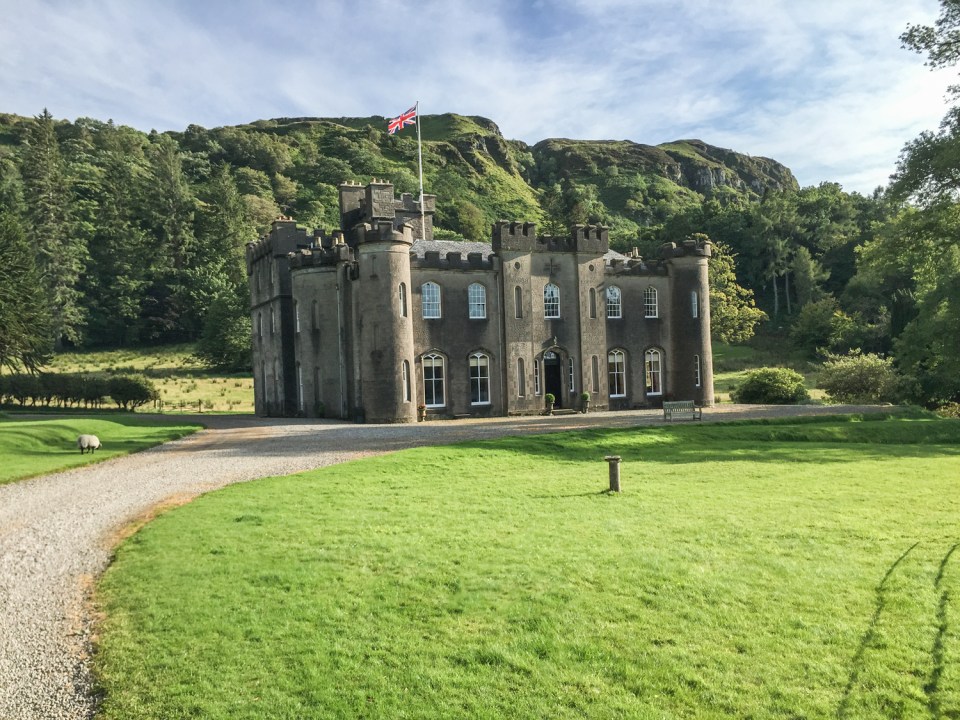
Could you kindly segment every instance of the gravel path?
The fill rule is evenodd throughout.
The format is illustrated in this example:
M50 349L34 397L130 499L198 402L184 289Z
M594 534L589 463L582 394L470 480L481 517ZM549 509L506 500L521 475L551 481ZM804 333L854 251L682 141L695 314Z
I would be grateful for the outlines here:
M358 457L422 445L444 444L465 440L603 426L620 427L661 423L661 411L635 411L615 413L426 423L409 425L358 425L336 422L204 415L208 430L151 450L60 473L0 486L0 720L73 720L93 718L97 704L90 692L89 656L91 623L87 603L94 581L108 565L112 548L131 524L166 506L182 503L202 493L236 482L327 466ZM706 410L704 421L862 411L882 408L832 407L753 407L728 405Z

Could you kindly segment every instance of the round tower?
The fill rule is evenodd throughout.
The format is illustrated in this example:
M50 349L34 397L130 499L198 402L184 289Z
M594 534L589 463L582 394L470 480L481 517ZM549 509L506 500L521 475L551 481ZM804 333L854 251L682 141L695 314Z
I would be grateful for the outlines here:
M690 238L678 246L670 244L661 250L670 267L671 287L671 331L672 341L667 360L668 372L666 392L676 400L693 400L702 406L713 406L714 400L710 317L708 264L712 251L712 245L708 239Z
M405 224L396 229L390 219L374 219L359 227L356 236L357 269L354 286L357 365L358 371L356 404L366 422L379 423L415 422L417 418L415 396L413 327L411 313L410 249L413 243L412 228Z

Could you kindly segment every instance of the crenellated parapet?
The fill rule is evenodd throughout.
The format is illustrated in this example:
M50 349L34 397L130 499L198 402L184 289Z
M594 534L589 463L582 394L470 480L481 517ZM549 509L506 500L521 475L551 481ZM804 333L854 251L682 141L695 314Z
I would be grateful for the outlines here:
M343 242L329 247L302 248L287 255L291 269L315 267L334 266L341 263L350 263L354 261L354 250Z
M679 244L672 242L661 245L659 252L661 258L665 260L684 257L695 257L710 258L712 255L712 244L708 239L700 240L692 238L688 238Z
M246 248L247 271L250 275L254 263L266 257L283 257L299 248L305 248L313 246L324 235L323 231L315 232L311 235L304 229L297 227L296 223L292 218L285 216L280 216L272 222L270 233L263 235L258 241L247 243Z
M478 252L463 253L454 251L443 253L436 251L426 251L421 257L411 252L410 259L411 267L421 269L466 270L494 270L493 256Z
M362 223L354 227L348 235L350 244L356 246L374 243L404 244L412 246L414 239L412 226L404 224L397 228L391 220L379 220L371 223Z
M504 250L509 251L532 252L537 244L536 223L500 220L492 225L492 246L495 253Z
M575 252L588 253L597 253L601 254L606 253L609 249L609 245L608 228L601 225L590 225L576 224L571 226L571 238Z

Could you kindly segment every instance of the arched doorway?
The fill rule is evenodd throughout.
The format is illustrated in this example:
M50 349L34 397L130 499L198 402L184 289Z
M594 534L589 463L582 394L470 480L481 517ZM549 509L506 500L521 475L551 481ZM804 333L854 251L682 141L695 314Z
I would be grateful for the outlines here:
M559 353L555 349L544 351L543 358L544 380L545 393L552 393L555 397L554 408L563 408L564 388L563 381L562 360Z

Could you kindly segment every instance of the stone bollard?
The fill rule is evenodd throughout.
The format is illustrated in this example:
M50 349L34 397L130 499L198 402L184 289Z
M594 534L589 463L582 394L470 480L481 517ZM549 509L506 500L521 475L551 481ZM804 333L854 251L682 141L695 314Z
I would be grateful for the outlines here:
M621 456L606 456L604 459L609 463L609 490L612 492L621 492L620 475L620 468Z

